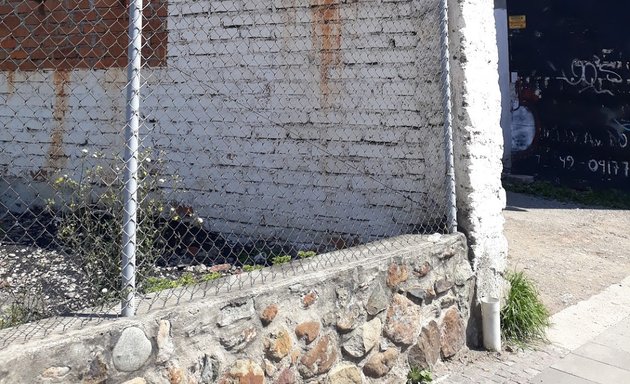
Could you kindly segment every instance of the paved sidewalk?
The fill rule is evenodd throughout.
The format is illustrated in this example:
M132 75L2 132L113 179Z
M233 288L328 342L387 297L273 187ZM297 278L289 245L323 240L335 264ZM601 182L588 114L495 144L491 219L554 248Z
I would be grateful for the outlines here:
M514 353L489 354L467 366L459 367L436 379L435 383L486 383L525 384L529 383L544 384L630 384L630 276L621 282L613 285L600 293L560 312L551 318L553 325L548 334L551 343L538 349L522 351Z
M596 383L605 384L618 384L630 383L630 315L611 327L552 365L534 378L532 383L549 384L592 384Z

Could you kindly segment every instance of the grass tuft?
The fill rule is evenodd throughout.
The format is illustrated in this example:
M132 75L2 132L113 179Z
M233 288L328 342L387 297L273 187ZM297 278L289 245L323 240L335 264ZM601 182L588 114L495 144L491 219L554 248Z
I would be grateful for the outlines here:
M502 337L509 342L514 342L518 344L525 344L537 340L546 340L545 333L550 324L549 317L549 312L540 299L539 294L535 287L533 282L529 279L521 272L513 272L508 275L508 280L511 285L510 290L505 305L501 311Z

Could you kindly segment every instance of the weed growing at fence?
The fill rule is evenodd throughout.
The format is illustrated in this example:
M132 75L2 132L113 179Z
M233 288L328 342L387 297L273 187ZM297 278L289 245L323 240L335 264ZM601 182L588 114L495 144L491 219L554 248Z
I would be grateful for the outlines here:
M3 329L42 319L43 318L47 317L44 304L42 292L36 289L35 292L29 291L23 291L12 295L11 302L10 304L0 308L0 329Z
M290 262L292 258L291 257L290 255L278 255L280 256L276 256L271 259L272 265L279 265L284 264Z
M0 314L0 329L4 329L25 323L29 321L31 316L30 315L28 309L21 305L17 304L11 304L5 309Z
M243 269L244 272L250 272L263 269L264 267L261 265L243 265L242 269Z
M202 276L199 280L201 282L206 282L215 280L220 278L224 276L221 273L217 272L212 272Z
M213 281L223 276L218 272L212 272L198 277L193 276L191 273L187 273L175 280L166 278L148 277L144 282L141 290L145 293L152 293L164 290L193 285L199 283Z
M316 256L316 252L314 251L298 251L297 254L298 258L303 259L304 259Z
M513 272L508 275L508 280L511 285L505 304L501 311L502 336L506 341L521 344L527 343L536 340L545 340L545 333L547 328L550 324L548 310L542 302L536 289L533 282L529 279L521 272Z
M55 209L56 201L49 201L48 208L60 217L57 238L66 251L77 256L81 267L87 276L91 278L95 292L96 303L114 298L120 290L122 226L124 207L122 196L122 185L119 178L120 170L116 168L109 170L100 165L92 166L88 162L89 157L84 156L80 174L75 177L61 174L53 183L63 204L61 209ZM156 259L169 251L169 240L164 235L169 222L163 218L174 219L174 209L161 199L160 188L163 181L159 176L160 160L152 161L148 152L143 152L139 157L138 188L138 221L136 258L137 284L142 287L143 279L150 276Z

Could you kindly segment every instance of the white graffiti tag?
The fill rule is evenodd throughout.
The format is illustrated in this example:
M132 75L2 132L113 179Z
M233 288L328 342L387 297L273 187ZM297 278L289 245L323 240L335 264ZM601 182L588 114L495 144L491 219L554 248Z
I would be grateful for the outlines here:
M579 93L589 90L593 90L596 94L606 94L613 95L612 91L606 87L607 83L618 84L623 82L622 76L618 73L610 68L616 68L616 63L602 61L598 56L594 56L593 61L574 59L571 64L571 73L569 78L562 70L562 76L557 78L564 81L573 86L583 86Z

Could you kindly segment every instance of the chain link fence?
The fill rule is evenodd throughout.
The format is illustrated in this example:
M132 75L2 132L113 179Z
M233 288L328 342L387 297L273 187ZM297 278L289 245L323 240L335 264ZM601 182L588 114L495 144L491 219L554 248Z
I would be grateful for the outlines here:
M147 0L22 1L4 0L0 5L0 179L0 328L6 328L1 344L37 333L25 323L36 320L43 333L69 326L72 321L132 314L198 295L217 294L361 257L363 244L403 234L445 232L455 230L450 131L449 85L445 3L433 0L367 1L313 0L227 0L217 1Z

